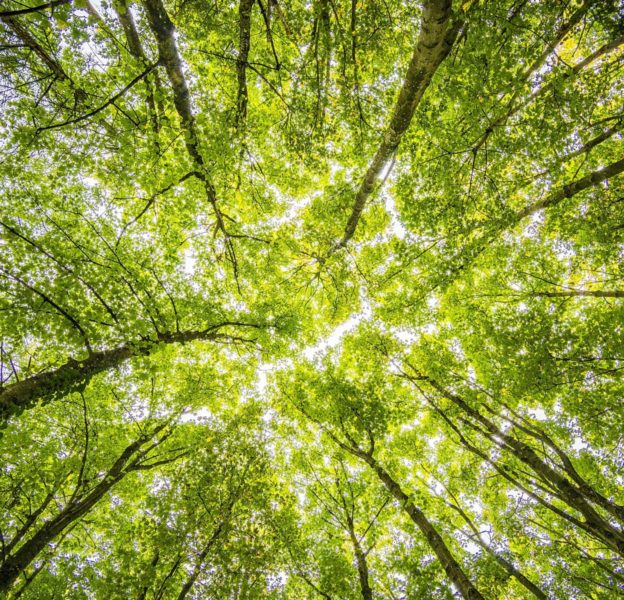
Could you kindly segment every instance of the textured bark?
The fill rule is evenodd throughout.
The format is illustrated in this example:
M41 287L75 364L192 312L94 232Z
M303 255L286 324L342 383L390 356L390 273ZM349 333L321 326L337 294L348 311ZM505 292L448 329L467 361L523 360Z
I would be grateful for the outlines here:
M543 199L527 206L523 209L514 214L513 224L525 218L543 209L555 206L565 199L570 198L584 190L597 185L612 177L616 176L624 171L624 158L601 169L593 172L580 179L563 186L562 188L550 194Z
M18 548L18 550L6 558L0 566L0 592L7 592L19 576L37 556L65 530L91 510L99 500L111 490L114 485L137 467L137 460L145 456L155 444L145 450L141 449L167 426L162 424L128 446L122 453L100 481L91 491L78 498L74 498L54 517L44 522L34 535Z
M215 217L217 230L222 233L225 239L228 256L237 275L237 262L232 243L226 228L223 214L218 206L216 190L212 181L208 167L200 151L199 142L199 133L192 107L189 89L185 78L182 66L182 60L178 50L174 35L175 28L169 17L161 0L144 0L147 17L151 29L156 39L160 63L164 65L173 93L174 105L179 116L184 133L185 146L195 168L197 177L202 180L208 201L212 207Z
M341 440L318 420L313 417L300 406L295 407L310 420L317 424L335 443L346 451L368 464L391 494L424 535L430 547L436 555L450 580L457 588L465 600L483 600L483 596L470 580L454 557L444 541L433 525L421 510L417 508L400 486L378 462L374 457L374 437L369 430L370 447L368 451L362 450L349 435L345 434L349 443Z
M463 270L470 267L481 253L485 251L491 243L499 237L501 233L515 226L521 221L543 209L555 206L583 191L596 186L609 179L624 172L624 158L599 170L590 173L584 177L565 185L549 194L541 200L528 205L519 211L513 212L496 222L485 231L482 236L466 247L452 259L446 269L447 275L444 283L447 285L454 281Z
M577 472L571 459L554 441L550 436L543 431L531 425L521 423L514 419L507 418L507 420L517 429L539 441L543 448L547 447L554 451L561 463L558 467L562 469L569 478L577 485L579 489L586 497L590 501L604 509L617 519L620 523L624 525L624 506L615 503L610 500L601 494L594 488ZM501 402L502 406L508 409L510 413L522 421L527 422L505 403Z
M369 573L366 555L361 546L360 542L355 533L352 520L349 520L349 534L354 550L357 566L361 593L363 600L373 600L373 595L369 580Z
M556 297L607 297L620 298L624 297L624 290L563 290L561 291L541 291L534 294L535 296Z
M68 81L73 87L73 83L57 60L44 49L31 34L26 27L21 24L16 18L8 16L0 16L0 20L8 26L20 41L42 60L45 65L49 68L56 78L62 81Z
M125 0L114 0L113 7L124 32L129 52L145 67L149 66L149 61L143 48L132 14ZM152 128L156 135L159 130L158 113L154 96L154 87L160 91L160 83L157 72L145 78L146 96L146 100Z
M389 124L385 132L381 143L366 173L354 200L352 211L345 228L343 236L330 250L330 254L348 244L354 234L367 201L373 192L374 187L384 168L388 164L399 145L403 136L410 124L417 106L429 85L436 70L449 53L457 35L458 27L450 25L451 9L451 0L426 0L423 5L420 30L417 42Z
M206 173L205 162L199 150L199 136L195 118L192 108L189 89L183 71L182 62L174 36L175 28L168 15L161 0L145 0L144 4L149 24L156 39L160 61L164 66L173 91L173 98L175 107L181 120L181 124L185 132L185 145L193 163Z
M27 8L14 10L0 12L0 18L11 17L42 11L66 4L68 4L73 0L55 0L49 3Z
M159 334L158 339L126 344L112 349L92 352L88 358L78 361L73 359L54 370L40 373L5 387L0 394L0 425L10 417L33 407L38 399L54 400L84 387L95 375L118 366L130 358L148 355L160 346L168 344L182 344L197 340L203 341L236 339L225 334L219 333L220 329L229 326L256 327L252 324L224 322L201 331L188 331Z

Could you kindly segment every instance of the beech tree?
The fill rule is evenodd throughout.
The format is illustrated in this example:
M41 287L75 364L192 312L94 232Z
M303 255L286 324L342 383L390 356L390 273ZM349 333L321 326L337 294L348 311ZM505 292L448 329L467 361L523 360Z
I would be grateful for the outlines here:
M0 12L0 592L6 598L267 599L615 598L624 594L624 381L624 187L624 11L617 1L400 0L188 0L4 0Z

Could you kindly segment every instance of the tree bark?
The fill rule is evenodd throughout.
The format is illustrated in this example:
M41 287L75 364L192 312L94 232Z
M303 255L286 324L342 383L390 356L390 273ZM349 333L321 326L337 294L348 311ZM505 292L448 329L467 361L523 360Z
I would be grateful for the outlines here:
M560 499L584 516L586 525L599 535L602 540L613 550L624 557L624 533L601 516L591 504L591 499L563 475L540 458L532 448L522 441L504 432L493 422L471 407L460 397L444 388L436 381L424 375L419 375L419 379L426 381L444 397L449 400L478 423L484 427L485 431L478 430L496 444L509 451L519 460L530 468L542 481L547 482L558 491Z
M607 297L620 298L624 297L624 290L563 290L559 291L544 291L536 292L532 295L538 296L551 297Z
M134 470L133 459L144 455L156 445L152 442L152 447L140 453L142 447L149 442L161 431L165 428L167 424L162 424L128 446L117 459L102 479L91 491L80 497L71 500L58 515L44 522L35 534L4 560L0 567L0 592L7 592L19 576L40 553L47 546L68 527L89 512L101 498L129 473Z
M389 124L385 132L381 143L366 173L354 200L352 211L347 223L342 237L330 250L329 255L343 247L352 239L365 206L374 189L376 182L398 147L403 136L410 124L417 106L430 83L438 67L450 52L458 32L458 25L450 25L451 7L451 0L425 0L422 11L420 31L403 85L401 89Z
M143 48L132 14L125 0L114 0L113 4L113 8L121 25L124 32L129 52L146 68L150 63ZM145 78L146 93L146 102L150 118L152 129L156 136L159 131L158 113L154 94L154 87L160 92L160 82L157 71Z
M197 172L196 176L203 182L207 198L214 212L217 230L222 233L225 239L226 250L236 275L237 271L237 262L233 246L225 225L224 216L218 205L216 191L207 165L200 150L199 141L200 136L191 102L189 89L183 71L181 57L179 53L174 35L175 28L161 0L144 0L144 5L150 27L156 39L160 62L164 65L173 93L174 104L181 121L186 149Z
M543 209L558 205L562 201L575 195L584 190L597 185L623 172L624 170L624 157L622 159L596 171L590 173L582 178L567 184L558 190L548 195L543 199L527 206L514 214L513 224Z
M354 530L353 523L350 519L349 522L349 534L354 550L357 566L361 592L363 600L373 600L373 595L371 586L370 586L368 565L366 558L366 554L363 550Z
M237 98L237 111L235 121L236 128L239 130L243 127L247 116L248 94L246 76L246 69L250 48L251 20L251 11L253 6L254 0L240 0L239 7L239 48L237 62L237 81L238 85Z
M357 455L371 467L388 490L424 535L429 545L440 561L448 577L457 588L465 600L483 600L483 596L470 580L454 557L439 533L421 510L413 504L408 495L402 490L400 486L379 463L375 460L371 454L363 453Z
M199 148L199 137L195 117L192 108L189 89L183 71L182 62L174 36L175 29L161 0L143 0L149 25L156 39L160 61L164 66L173 91L174 104L180 118L182 127L185 131L185 145L194 165L207 174L204 160Z
M548 600L548 596L531 581L508 560L493 549L483 538L475 525L470 518L460 506L447 501L446 504L458 512L471 529L478 544L485 550L494 557L494 558L505 570L509 575L515 577L521 585L522 585L537 598L541 600Z
M488 247L501 233L517 225L524 219L542 210L559 204L566 199L570 198L583 191L596 186L605 181L624 172L624 158L601 169L594 171L579 179L571 182L552 192L544 198L502 218L496 222L480 237L466 247L452 258L445 270L446 276L445 280L437 285L448 285L454 281L460 272L468 268Z
M7 17L12 17L42 11L66 4L68 4L73 0L53 0L52 2L45 4L38 5L33 7L0 12L0 19Z
M256 325L236 322L224 322L200 331L188 331L158 334L158 339L125 344L113 349L92 352L86 359L78 361L73 359L54 370L43 372L7 386L0 393L0 429L11 416L19 415L25 410L32 408L38 399L55 400L84 387L95 375L113 368L134 357L149 355L160 346L170 344L184 344L192 341L229 340L236 341L235 337L220 333L219 330L227 326L256 327Z
M11 29L18 39L36 55L40 58L54 75L58 79L62 81L68 81L75 90L85 97L87 94L75 88L74 83L66 73L58 61L43 48L32 35L25 26L24 26L14 17L0 15L0 19Z

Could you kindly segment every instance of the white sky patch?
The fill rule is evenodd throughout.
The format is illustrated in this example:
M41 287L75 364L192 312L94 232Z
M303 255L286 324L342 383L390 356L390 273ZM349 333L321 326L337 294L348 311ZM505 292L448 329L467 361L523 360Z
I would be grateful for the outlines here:
M305 348L302 353L306 359L311 360L316 356L324 353L329 349L338 346L346 333L353 331L362 320L362 313L356 313L350 317L344 322L339 325L324 339L315 345Z
M184 423L200 423L205 422L210 419L213 415L212 411L206 407L202 407L198 409L184 414L180 417L179 422Z
M372 308L364 290L360 294L360 298L362 305L362 310L350 316L347 320L340 324L325 338L313 346L305 348L302 353L306 359L311 360L323 354L328 350L339 345L344 335L354 330L361 323L372 319Z
M544 421L548 418L545 412L542 408L530 408L529 410L528 408L528 413L534 418L539 421Z
M275 365L271 363L260 363L257 369L256 375L256 379L254 387L257 392L261 396L265 394L268 384L268 373L272 373L275 369Z
M184 250L183 255L183 269L186 274L190 276L194 276L197 259L193 248L189 247Z
M80 178L82 182L86 186L91 188L95 188L99 187L99 183L98 179L90 176L84 176Z
M432 309L438 308L440 301L439 297L434 294L430 294L427 299L427 306Z
M575 436L572 446L572 449L578 452L578 451L583 450L589 447L589 444L583 440L580 436Z
M544 222L545 215L543 210L539 210L532 215L524 227L522 233L522 237L528 237L534 239L538 237L539 229L540 225Z
M391 171L393 166L394 166L394 160L390 160L383 166L380 172L379 177L380 180L383 181L387 178Z
M430 323L426 324L421 327L422 331L429 335L432 335L438 332L438 328L437 324L433 323Z
M443 438L443 436L441 435L435 435L437 436L432 436L427 438L427 444L431 450L435 450L437 447L439 443Z
M396 204L393 195L390 193L384 193L384 205L386 211L390 217L390 221L389 228L392 234L399 239L403 240L408 235L408 231L400 220L400 216L396 208Z
M406 345L411 345L416 343L419 339L419 333L410 330L405 328L400 328L392 328L391 331L396 340Z

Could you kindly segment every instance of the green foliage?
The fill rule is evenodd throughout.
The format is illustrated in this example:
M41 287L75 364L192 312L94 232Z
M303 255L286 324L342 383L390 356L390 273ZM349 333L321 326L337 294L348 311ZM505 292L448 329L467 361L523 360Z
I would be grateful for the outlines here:
M8 598L267 599L615 598L624 594L623 384L624 312L623 11L616 1L591 1L438 0L314 0L60 1L44 7L33 1L6 0L0 11L0 593ZM436 69L424 63L420 38L441 26L450 49ZM409 127L392 147L391 119L410 103ZM431 10L448 13L440 24L422 23Z

